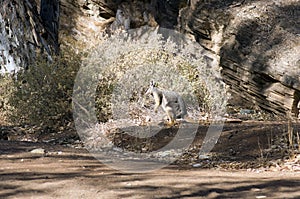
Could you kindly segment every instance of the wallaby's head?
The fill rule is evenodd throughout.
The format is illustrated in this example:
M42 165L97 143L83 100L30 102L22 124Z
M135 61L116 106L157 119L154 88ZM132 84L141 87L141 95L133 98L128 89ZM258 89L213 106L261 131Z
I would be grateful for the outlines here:
M152 79L152 81L150 81L150 83L149 87L146 92L145 94L148 95L153 94L153 92L157 89L157 85L159 84L155 83Z

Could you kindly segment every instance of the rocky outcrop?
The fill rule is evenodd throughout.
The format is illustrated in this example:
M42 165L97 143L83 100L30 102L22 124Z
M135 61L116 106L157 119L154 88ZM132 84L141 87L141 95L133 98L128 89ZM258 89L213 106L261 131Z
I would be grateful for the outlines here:
M22 68L27 68L29 64L34 61L38 52L45 53L48 55L48 59L51 59L51 55L58 49L54 47L58 45L57 40L53 40L53 37L48 37L48 35L56 36L48 29L43 27L45 22L38 12L38 5L36 1L32 0L20 1L22 0L5 0L1 2L0 17L0 36L1 40L0 51L0 69L1 73L6 72L15 72Z
M191 1L191 5L181 11L180 24L181 31L194 35L196 39L201 45L219 55L224 80L230 87L233 97L230 103L246 106L257 106L280 115L285 115L290 112L295 116L299 115L299 105L297 108L300 98L300 17L300 3L296 0L266 0L262 1L244 0L227 0L223 1Z
M120 0L118 1L111 1L116 3L114 4L110 4L114 11L113 13L116 14L117 9L122 9L131 20L131 28L137 28L143 25L158 25L161 27L166 28L173 29L177 26L178 20L177 20L179 13L180 8L186 6L187 0L167 0L169 1L154 0L140 1L136 0L132 1L126 0ZM105 1L97 0L102 2L102 6ZM153 22L150 23L149 19Z
M117 15L118 10L122 10L124 19L130 19L130 28L137 28L143 25L158 26L169 28L177 28L182 32L190 35L206 49L218 56L224 80L229 86L233 97L230 103L250 108L260 107L265 110L284 116L290 113L295 116L299 115L300 85L300 53L299 0L227 0L219 1L215 0L209 1L195 0L185 1L181 0L159 1L155 0L141 1L136 0L132 1L120 0L109 1L99 0L79 1L81 10L101 22L101 27L110 27L116 24L120 27L125 27L125 24L117 23ZM93 27L97 20L90 25L91 21L82 23L78 19L76 23L85 26ZM151 16L151 22L146 20Z
M167 1L149 0L145 1L135 0L114 0L110 1L102 0L79 0L75 1L71 0L61 0L60 36L65 39L62 42L70 48L75 48L77 52L83 48L89 48L95 44L94 40L101 40L104 33L112 34L120 30L129 29L127 28L134 29L143 26L149 26L154 27L158 26L168 28L175 28L178 22L177 18L178 18L180 8L186 6L186 0L173 0ZM69 40L71 36L71 42Z

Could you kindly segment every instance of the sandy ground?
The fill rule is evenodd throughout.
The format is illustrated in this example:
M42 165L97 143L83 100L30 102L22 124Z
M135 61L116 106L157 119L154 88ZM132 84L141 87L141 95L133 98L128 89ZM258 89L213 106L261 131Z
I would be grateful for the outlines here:
M177 165L171 165L165 168L148 173L124 173L110 168L100 162L90 155L86 150L82 149L67 148L61 146L37 143L6 141L0 141L0 198L300 198L300 172L280 171L238 170L233 170L190 168L183 168ZM46 149L47 153L31 153L30 150L40 148Z

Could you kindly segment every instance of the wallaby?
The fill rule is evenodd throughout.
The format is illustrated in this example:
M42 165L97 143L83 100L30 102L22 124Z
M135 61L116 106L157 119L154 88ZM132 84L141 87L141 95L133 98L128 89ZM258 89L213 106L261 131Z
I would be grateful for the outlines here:
M178 93L171 91L167 91L158 89L156 84L152 81L150 82L150 86L148 89L145 94L147 95L151 95L154 97L155 103L155 105L154 110L156 114L158 109L160 105L166 113L170 124L174 125L176 119L180 118L184 119L184 116L187 115L186 107L185 103L183 99Z

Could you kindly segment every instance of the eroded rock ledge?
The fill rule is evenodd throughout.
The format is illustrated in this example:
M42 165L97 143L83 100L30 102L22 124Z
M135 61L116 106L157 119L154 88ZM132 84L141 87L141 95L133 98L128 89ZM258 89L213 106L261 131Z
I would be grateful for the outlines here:
M263 1L245 0L226 0L224 1L191 1L191 5L181 11L180 25L182 31L193 34L199 43L220 56L220 64L222 68L222 74L226 83L230 86L233 97L232 103L249 106L258 106L266 110L282 115L289 113L297 117L299 113L300 84L300 2L296 0L267 0Z

